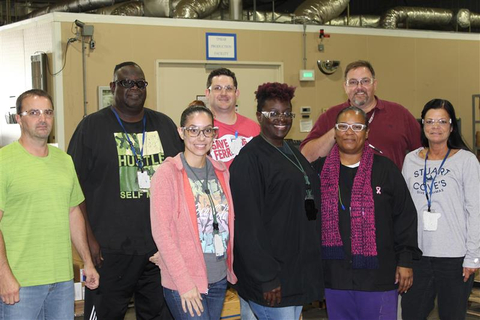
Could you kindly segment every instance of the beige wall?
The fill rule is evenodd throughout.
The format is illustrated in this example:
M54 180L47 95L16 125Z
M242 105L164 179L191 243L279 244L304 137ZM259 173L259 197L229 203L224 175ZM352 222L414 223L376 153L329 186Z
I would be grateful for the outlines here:
M462 130L468 145L472 144L471 123L471 95L480 93L480 37L471 36L467 39L429 39L423 31L421 38L414 32L404 31L400 36L398 31L391 31L391 36L384 30L382 35L362 34L347 34L344 27L337 34L332 26L326 31L332 34L330 38L325 40L325 53L317 51L318 37L310 25L307 35L307 69L316 69L316 82L299 83L298 73L303 67L303 39L301 25L286 31L262 31L267 24L257 24L259 30L225 29L229 22L224 22L216 28L201 27L200 21L197 27L185 27L100 23L94 23L97 48L89 53L87 59L87 91L89 103L88 114L97 110L97 87L110 83L114 64L131 59L141 65L149 82L147 104L154 109L156 100L155 63L156 59L189 60L205 60L205 32L237 33L238 61L264 61L284 62L284 81L297 87L294 108L298 114L301 106L312 106L312 120L317 118L323 109L342 102L346 99L342 85L344 67L353 60L364 59L371 61L376 70L378 82L378 97L404 104L418 118L424 103L433 98L445 98L452 102L462 120ZM63 78L65 109L65 138L68 142L83 113L81 46L76 42L69 50ZM341 60L341 68L334 75L326 76L319 72L315 62L319 59ZM63 47L68 38L72 37L71 22L62 22L61 29ZM307 134L299 132L298 117L289 137L302 140ZM242 92L243 96L254 93ZM169 108L184 108L180 105ZM351 28L352 32L358 32L356 28Z

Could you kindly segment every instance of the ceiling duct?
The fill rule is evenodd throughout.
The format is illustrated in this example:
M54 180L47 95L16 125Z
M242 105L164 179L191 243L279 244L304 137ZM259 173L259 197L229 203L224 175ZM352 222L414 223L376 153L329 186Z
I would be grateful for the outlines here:
M480 28L480 14L470 12L468 9L460 9L457 13L456 20L458 25L462 28Z
M116 3L125 2L128 0L66 0L56 4L50 5L40 9L36 10L24 17L29 18L35 17L49 13L54 12L85 12L105 7L114 5Z
M387 10L381 19L380 24L381 27L387 29L396 29L400 24L404 25L408 28L446 27L451 26L454 15L452 10L437 8L411 7L395 7L395 8Z
M178 4L180 0L143 0L144 6L144 10L145 16L154 17L172 17L174 9Z
M284 23L292 23L293 19L293 14L281 14L274 12L255 11L255 13L250 10L243 10L243 21L269 22ZM224 10L218 9L206 18L213 20L230 20L230 16L228 12L224 12Z
M349 3L349 0L305 0L302 4L298 6L294 13L295 17L295 21L298 23L307 23L324 24L334 18L338 17L347 7Z
M367 27L378 28L380 23L380 16L368 15L356 15L354 16L343 16L332 19L326 23L327 25L338 26L344 26L363 27Z
M117 4L113 6L101 8L94 11L94 13L98 14L107 15L132 16L144 16L144 4L140 1L132 1L128 2Z
M213 13L217 9L220 4L221 0L180 0L177 6L174 8L173 15L174 18L187 18L194 19L203 18Z

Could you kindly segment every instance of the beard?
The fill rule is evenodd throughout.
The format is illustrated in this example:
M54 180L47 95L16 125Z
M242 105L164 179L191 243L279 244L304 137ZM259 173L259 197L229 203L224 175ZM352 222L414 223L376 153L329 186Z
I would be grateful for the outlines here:
M352 101L355 106L359 107L363 106L367 103L368 99L369 98L367 93L363 91L360 91L354 94ZM364 95L362 99L360 99L356 98L357 93L363 93Z

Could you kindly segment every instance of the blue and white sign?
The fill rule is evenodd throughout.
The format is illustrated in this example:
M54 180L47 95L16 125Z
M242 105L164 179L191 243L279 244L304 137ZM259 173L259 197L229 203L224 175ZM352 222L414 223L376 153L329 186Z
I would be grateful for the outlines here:
M206 60L231 60L236 61L237 59L236 34L216 33L206 33Z

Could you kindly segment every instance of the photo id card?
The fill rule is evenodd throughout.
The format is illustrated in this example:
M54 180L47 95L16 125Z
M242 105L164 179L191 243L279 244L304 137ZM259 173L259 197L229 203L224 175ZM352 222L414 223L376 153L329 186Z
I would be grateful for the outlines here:
M424 231L436 231L438 227L438 221L441 216L441 213L425 211L423 211L423 219Z
M149 189L150 187L150 177L147 172L148 171L137 171L138 184L140 189Z

